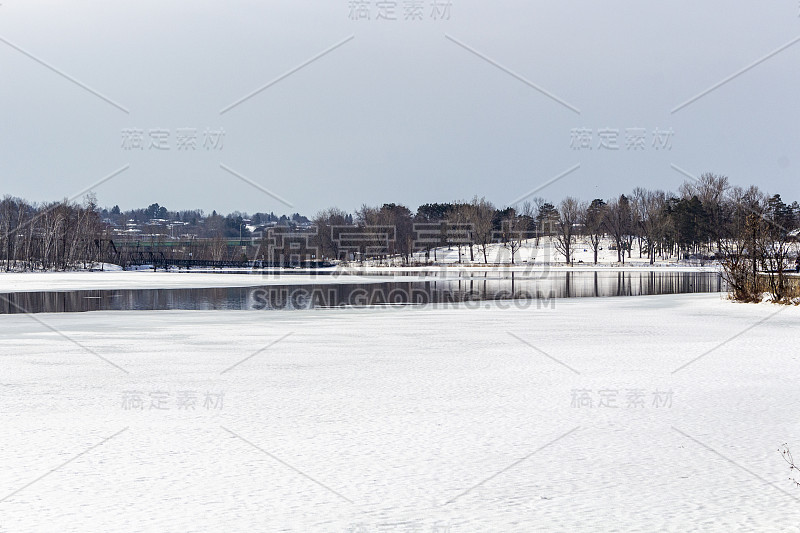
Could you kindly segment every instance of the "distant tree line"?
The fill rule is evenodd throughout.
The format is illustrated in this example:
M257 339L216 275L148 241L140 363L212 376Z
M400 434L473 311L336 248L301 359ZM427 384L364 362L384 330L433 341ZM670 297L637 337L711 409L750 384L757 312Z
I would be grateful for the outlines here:
M0 258L5 271L18 268L47 270L73 268L79 266L85 266L100 260L101 251L94 241L107 235L108 227L102 223L94 195L88 195L82 204L64 202L35 205L19 199L6 196L0 202Z
M214 211L208 216L201 210L170 211L156 202L146 208L123 211L116 205L110 209L98 207L96 197L90 193L80 202L66 201L35 204L19 198L4 196L0 202L0 267L4 270L60 270L89 267L100 262L114 262L116 250L137 241L156 246L183 240L188 241L186 257L214 260L241 259L241 255L234 255L227 244L228 240L250 240L251 234L247 228L269 223L290 229L310 221L299 213L278 216L273 213L259 213L249 216L245 213L236 212L223 216ZM137 231L127 235L123 232L130 227Z
M101 209L100 214L102 221L116 228L124 228L130 224L142 229L143 233L150 234L163 230L163 224L176 225L178 233L191 234L199 238L230 238L239 237L242 226L245 222L249 225L256 226L272 223L279 226L292 227L309 222L308 218L298 213L277 216L274 212L266 213L259 212L251 215L237 211L222 216L215 210L208 216L201 210L191 210L171 211L156 202L145 208L123 211L116 205L109 209ZM249 233L245 228L243 235L249 237Z
M65 269L83 266L109 258L108 244L129 224L137 226L153 240L181 239L181 234L192 234L198 241L189 247L188 257L200 258L275 259L269 254L337 260L394 258L410 264L417 253L434 262L441 247L457 248L460 261L490 263L490 245L502 244L512 264L523 243L548 238L567 263L573 263L576 245L590 246L596 264L602 243L609 238L620 263L630 260L634 250L651 264L660 259L718 259L725 268L725 275L738 298L753 298L766 288L779 298L786 294L787 273L800 220L799 202L785 203L779 194L767 195L754 186L745 189L731 185L727 177L704 173L699 179L685 182L676 193L638 187L628 194L585 202L570 196L555 204L538 197L514 206L497 207L483 198L455 202L422 204L415 211L396 203L362 207L351 214L333 206L318 213L311 221L298 213L280 216L270 213L205 214L200 210L171 211L158 204L123 212L118 206L101 210L92 194L81 203L68 202L37 204L6 196L0 203L0 263L7 269ZM257 244L250 248L232 251L228 240L241 237ZM267 225L277 228L252 236L246 227ZM174 235L164 235L164 224L171 225Z
M778 194L767 196L755 187L745 189L730 186L727 177L704 173L697 181L685 182L676 194L636 187L631 194L585 202L569 196L556 205L537 197L516 207L497 208L483 198L474 198L468 202L437 203L420 205L415 214L403 205L388 204L378 207L363 206L356 213L355 224L365 230L374 229L376 245L387 239L381 227L388 226L396 229L388 242L387 254L409 257L420 244L419 223L440 224L440 239L427 239L430 247L457 246L472 257L476 250L488 264L487 248L490 243L502 243L511 251L511 261L524 240L550 237L567 263L571 262L579 237L589 242L596 264L603 236L611 237L619 263L624 263L636 247L639 259L647 258L652 265L658 258L721 258L731 252L730 245L741 233L744 213L755 216L774 229L783 228L780 234L786 236L800 225L800 207L796 201L788 206ZM319 212L312 221L319 230L318 245L324 256L342 259L341 241L331 237L331 228L347 225L345 212L335 207Z

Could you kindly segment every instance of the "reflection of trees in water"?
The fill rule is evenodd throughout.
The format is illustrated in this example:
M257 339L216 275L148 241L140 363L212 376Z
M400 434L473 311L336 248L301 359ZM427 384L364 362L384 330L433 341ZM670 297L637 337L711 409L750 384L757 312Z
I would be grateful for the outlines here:
M107 310L228 310L301 309L325 307L406 304L457 303L482 300L533 299L651 295L723 291L725 287L719 274L680 272L558 272L539 277L527 277L522 273L502 273L493 277L471 274L451 279L433 277L427 281L362 284L320 284L272 286L252 288L158 289L13 293L0 295L0 314L13 314L29 312L73 312Z
M247 289L237 288L211 288L207 289L156 289L92 291L46 292L12 293L0 295L0 314L56 312L79 312L109 310L158 310L181 309L242 309L247 298ZM237 301L242 303L237 308Z

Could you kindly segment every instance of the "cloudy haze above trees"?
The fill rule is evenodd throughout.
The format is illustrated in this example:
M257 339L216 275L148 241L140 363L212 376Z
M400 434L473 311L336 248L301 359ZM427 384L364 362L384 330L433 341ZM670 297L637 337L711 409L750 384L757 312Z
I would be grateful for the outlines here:
M176 210L191 209L312 214L334 204L349 212L388 200L410 207L477 195L501 207L530 192L553 201L571 196L585 203L642 187L651 190L675 190L686 177L676 167L695 176L711 168L742 188L752 183L790 198L799 198L797 72L800 45L793 44L744 72L740 71L792 41L800 31L797 2L676 1L672 2L556 2L452 0L448 18L433 19L428 1L420 19L406 19L401 1L394 21L379 18L373 1L369 20L353 18L349 1L192 2L190 10L178 3L148 1L128 3L5 1L0 8L0 56L5 82L0 85L4 127L0 131L0 192L31 200L74 198L91 187L100 204L132 209L157 201ZM138 149L133 131L144 136Z

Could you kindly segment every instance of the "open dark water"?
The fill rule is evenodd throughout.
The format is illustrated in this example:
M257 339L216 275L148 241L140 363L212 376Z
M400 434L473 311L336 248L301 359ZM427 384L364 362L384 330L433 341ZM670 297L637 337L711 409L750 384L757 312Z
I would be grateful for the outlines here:
M358 307L393 304L442 305L493 300L537 301L559 298L610 297L720 292L727 289L719 273L633 271L629 272L551 272L535 275L523 272L474 271L460 274L426 274L431 280L381 282L360 284L331 282L301 285L280 284L280 278L273 277L270 285L246 287L229 288L91 290L56 292L24 292L0 294L0 314L59 312L79 312L109 310L283 310L353 306Z

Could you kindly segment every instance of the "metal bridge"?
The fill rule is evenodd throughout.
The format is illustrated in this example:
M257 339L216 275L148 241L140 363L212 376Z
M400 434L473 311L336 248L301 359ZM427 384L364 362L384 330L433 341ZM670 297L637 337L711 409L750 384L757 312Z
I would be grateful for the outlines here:
M107 240L95 240L95 244L101 252L105 251L111 262L126 268L134 266L152 266L154 270L160 268L164 269L175 268L203 268L220 269L229 268L252 269L279 268L320 268L334 266L327 261L305 260L294 260L290 258L281 261L241 260L176 259L170 257L161 250L155 250L150 246L141 246L139 242L134 245L128 243L116 245L112 239Z

